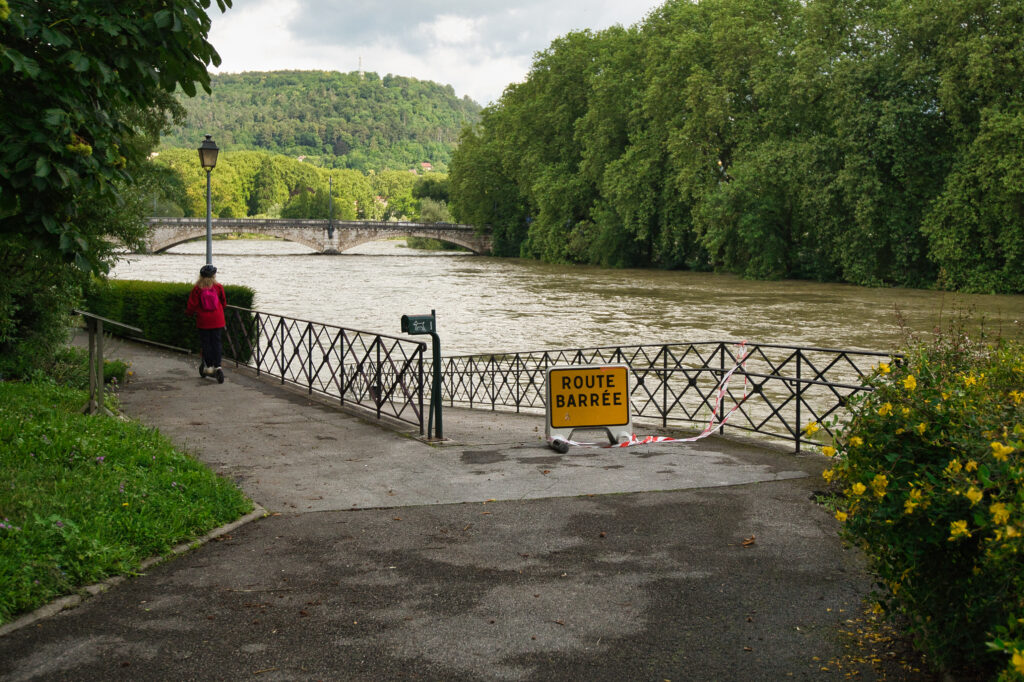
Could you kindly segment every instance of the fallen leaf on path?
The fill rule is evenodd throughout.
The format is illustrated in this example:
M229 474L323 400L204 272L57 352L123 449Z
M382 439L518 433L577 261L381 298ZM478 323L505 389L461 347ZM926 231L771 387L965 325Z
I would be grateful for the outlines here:
M756 540L756 535L752 535L741 542L741 546L746 547L752 546Z

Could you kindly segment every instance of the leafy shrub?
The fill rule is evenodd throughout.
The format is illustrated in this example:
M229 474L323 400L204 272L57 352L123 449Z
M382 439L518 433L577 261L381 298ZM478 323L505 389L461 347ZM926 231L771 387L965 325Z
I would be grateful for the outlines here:
M893 613L906 615L916 645L944 670L993 675L1001 669L1000 679L1022 679L1024 672L1024 462L1024 347L1014 342L984 343L955 329L928 342L914 342L900 366L879 365L869 383L876 389L853 400L853 417L824 453L836 457L835 466L823 474L838 492L836 507L844 538L862 548L884 591L882 606Z
M88 350L69 346L59 350L55 355L52 366L33 375L33 380L49 380L59 385L63 385L82 390L88 389L89 385ZM123 384L129 372L129 365L121 360L104 360L103 380L106 385L113 382Z
M72 309L79 304L84 274L74 266L63 263L33 246L11 236L0 236L0 308L0 377L23 377L35 371L44 370L52 364L55 353L66 344L68 337L68 320Z

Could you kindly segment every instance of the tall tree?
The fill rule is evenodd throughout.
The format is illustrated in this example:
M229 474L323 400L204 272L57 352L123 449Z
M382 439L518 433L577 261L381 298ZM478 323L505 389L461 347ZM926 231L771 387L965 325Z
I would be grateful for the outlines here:
M84 273L105 271L114 240L130 241L141 234L143 213L132 170L140 169L159 133L179 109L170 95L178 88L193 95L197 83L208 90L207 64L219 64L219 57L208 41L210 0L168 0L159 4L132 2L113 3L81 0L11 0L0 8L0 140L0 265L0 356L7 362L39 355L59 342L65 330L62 319L81 287ZM216 0L221 12L231 5L230 0Z
M126 168L133 141L141 132L135 111L165 118L174 108L167 95L177 88L194 95L196 83L209 90L208 64L220 64L219 56L206 39L212 22L206 12L210 0L172 0L159 6L67 0L10 0L10 14L0 25L0 135L6 142L0 150L0 233L22 235L38 246L76 262L82 269L99 270L104 265L96 257L104 226L83 224L84 200L118 201L115 181L130 181ZM221 12L231 5L230 0L216 0Z

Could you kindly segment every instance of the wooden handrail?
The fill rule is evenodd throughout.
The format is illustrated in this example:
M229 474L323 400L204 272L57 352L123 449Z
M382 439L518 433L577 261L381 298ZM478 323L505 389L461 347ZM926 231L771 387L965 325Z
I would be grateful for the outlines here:
M144 331L136 327L112 320L81 310L73 309L71 313L84 316L89 336L89 399L82 411L86 414L102 413L109 415L113 414L103 405L103 369L104 365L103 356L103 327L104 323L120 327L140 334Z

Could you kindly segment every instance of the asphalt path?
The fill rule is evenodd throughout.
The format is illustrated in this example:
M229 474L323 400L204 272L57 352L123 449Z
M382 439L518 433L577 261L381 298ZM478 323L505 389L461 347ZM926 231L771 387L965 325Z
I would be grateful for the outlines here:
M135 344L114 342L107 354L130 360L135 374L120 396L125 413L160 430L222 475L233 479L268 514L68 609L0 636L0 680L739 680L844 679L854 669L836 665L845 645L840 633L860 612L871 585L857 553L840 545L836 522L813 499L826 460L724 439L623 449L573 448L562 456L544 445L543 417L445 408L445 443L427 444L411 433L384 427L228 366L224 385L199 378L193 357ZM870 666L858 670L862 679L873 679Z

